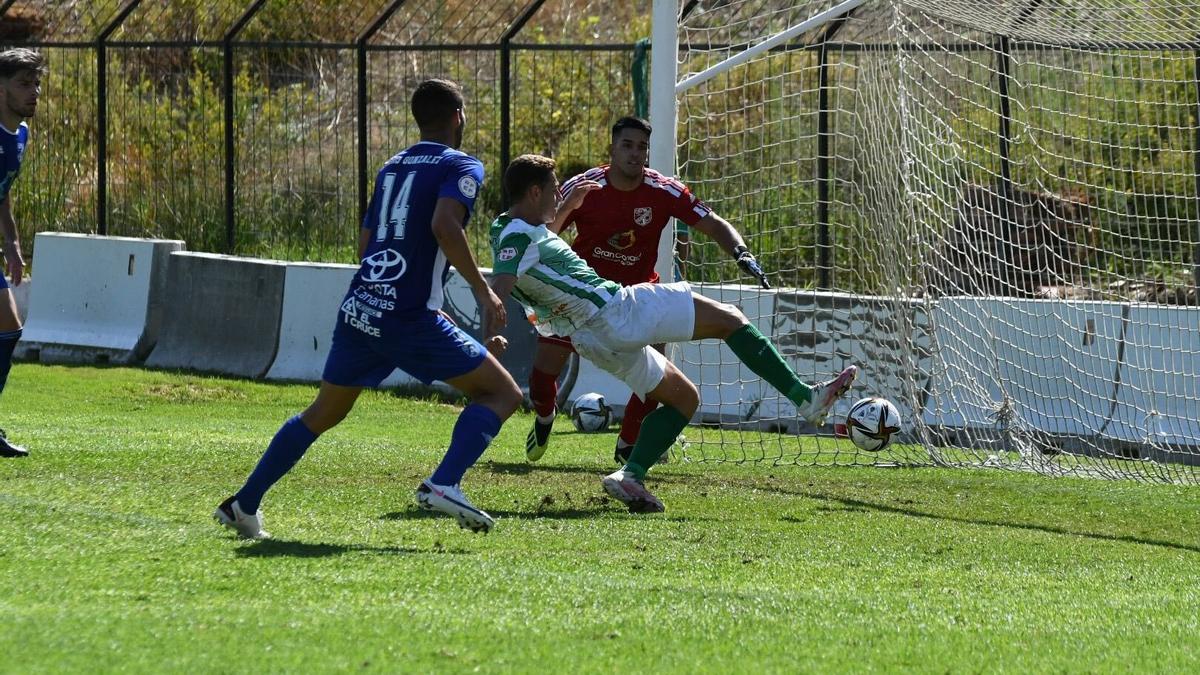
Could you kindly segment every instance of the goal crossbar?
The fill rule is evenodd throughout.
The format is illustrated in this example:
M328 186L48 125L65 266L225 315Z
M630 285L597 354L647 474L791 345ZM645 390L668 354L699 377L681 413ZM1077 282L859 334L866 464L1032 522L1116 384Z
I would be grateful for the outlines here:
M676 85L675 92L678 95L716 76L784 43L798 35L819 27L842 16L867 2L869 0L845 0L838 4L782 31L743 51L681 81Z

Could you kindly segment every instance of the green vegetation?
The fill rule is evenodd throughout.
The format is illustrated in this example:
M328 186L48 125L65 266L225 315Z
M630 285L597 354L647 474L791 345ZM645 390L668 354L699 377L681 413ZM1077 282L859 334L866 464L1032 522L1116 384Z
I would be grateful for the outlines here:
M1063 234L1050 219L1045 242L1008 242L1033 259L1013 264L1051 269L1062 284L1082 283L1102 293L1124 278L1186 284L1196 249L1195 66L1190 51L1096 51L1015 46L1012 60L1010 166L1014 188L1029 194L1050 193L1085 203L1088 222ZM829 70L832 279L837 290L889 294L925 287L930 266L958 244L949 230L963 227L964 195L972 184L1000 193L998 65L994 45L961 28L946 27L945 42L977 41L978 49L906 51L902 75L893 49L832 49ZM247 25L235 53L236 230L232 250L238 254L299 260L351 261L358 219L356 57L349 44L385 6L382 0L269 3ZM193 250L226 250L222 70L222 51L214 44L249 4L244 0L146 2L132 13L108 50L108 233L185 239ZM817 283L818 52L812 49L777 52L717 78L680 100L679 161L683 179L749 236L779 286L811 287ZM547 3L513 39L511 153L540 152L558 157L565 172L604 161L610 121L633 110L631 45L650 34L649 2L616 3ZM488 175L471 232L477 255L487 262L484 224L501 209L501 58L496 43L515 17L513 7L453 1L430 7L403 6L371 42L367 60L369 172L417 137L406 110L412 85L430 75L448 76L462 83L469 98L466 150L483 159ZM121 3L21 3L31 40L76 40L79 46L48 46L51 64L25 175L16 185L17 218L26 241L38 230L92 231L96 228L97 77L92 39ZM795 2L786 12L761 11L763 23L740 18L735 32L717 36L738 44L756 39L810 9ZM735 270L712 243L698 242L688 278L708 281L738 278ZM684 67L692 73L726 56L720 47L709 53L699 35ZM842 33L869 45L903 39L876 25ZM322 48L278 46L263 41L322 43ZM138 40L156 40L181 46L130 46ZM573 46L615 45L609 50L577 49ZM1063 254L1053 238L1070 238Z
M1200 658L1191 645L1200 593L1195 490L1173 486L1047 478L1003 472L777 467L674 463L652 472L650 484L667 502L667 514L633 517L603 495L598 483L614 436L558 432L544 461L533 467L522 460L527 415L514 418L466 481L468 495L501 519L492 535L478 537L414 508L410 491L439 458L458 408L436 401L367 394L349 421L322 439L263 503L267 525L277 539L259 543L237 542L208 517L215 504L240 484L280 422L309 401L315 389L126 369L17 365L4 398L4 427L34 450L30 459L0 461L0 615L0 672L385 671L541 671L549 663L569 672L1021 672L1196 671Z
M217 40L249 3L234 0L200 3L190 1L142 6L131 15L108 49L108 234L184 239L191 250L225 251L223 60L220 48L186 41ZM237 225L233 251L243 255L299 260L351 261L358 227L356 71L355 49L291 47L255 42L235 48L234 109ZM494 44L513 17L511 8L479 8L462 1L445 3L431 15L419 7L402 8L370 44L368 55L368 181L387 158L418 138L407 109L412 86L427 76L446 76L462 84L468 98L468 128L463 148L483 159L488 175L470 232L478 254L487 264L486 224L500 209L500 56L495 47L402 51L376 49L428 40L456 45ZM22 179L16 184L16 215L29 254L36 230L96 231L97 80L94 49L84 42L77 46L46 46L50 66ZM578 52L517 48L513 53L512 151L551 153L568 166L590 166L606 159L608 125L633 107L629 71L633 51L616 45L610 51ZM347 43L388 3L364 0L353 4L327 1L304 3L310 11L296 12L285 3L267 3L239 38L248 41ZM596 42L625 45L649 34L649 14L632 5L607 8L607 18L567 5L542 9L516 38L518 45ZM81 6L75 17L64 5L46 3L47 24L30 36L34 41L94 37L117 6ZM150 39L179 42L180 46L132 47L121 42Z

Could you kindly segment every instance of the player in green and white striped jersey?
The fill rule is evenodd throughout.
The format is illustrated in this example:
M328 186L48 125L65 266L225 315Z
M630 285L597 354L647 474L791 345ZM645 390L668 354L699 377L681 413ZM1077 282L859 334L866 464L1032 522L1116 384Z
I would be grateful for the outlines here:
M512 292L513 297L532 311L537 318L537 325L551 334L570 336L616 297L622 287L618 283L603 279L572 250L569 245L543 223L535 225L505 212L492 223L490 234L494 260L493 274L512 274L517 280Z
M653 398L664 405L646 417L627 464L602 480L607 492L636 512L663 512L663 503L645 488L643 481L647 471L683 430L700 404L698 389L680 370L649 345L711 338L722 339L744 364L796 404L799 414L816 427L821 425L836 399L848 390L858 371L851 365L833 379L811 387L800 380L770 343L736 307L693 294L686 282L625 286L603 279L548 227L559 208L576 209L587 191L599 188L598 182L581 181L560 206L554 160L536 155L521 155L506 168L504 186L514 206L494 221L490 234L494 260L491 287L502 300L510 294L533 312L539 332L570 337L578 353L625 382L638 396Z

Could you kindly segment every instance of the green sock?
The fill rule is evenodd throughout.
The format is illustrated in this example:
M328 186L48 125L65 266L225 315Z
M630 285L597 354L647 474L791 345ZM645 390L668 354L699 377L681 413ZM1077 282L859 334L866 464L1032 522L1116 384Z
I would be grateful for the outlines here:
M645 417L633 450L625 467L640 479L644 478L649 468L655 464L664 451L670 448L689 421L684 415L674 408L664 405Z
M748 367L794 403L800 405L811 400L811 387L802 382L767 338L760 333L753 324L747 324L730 335L725 342L739 359Z

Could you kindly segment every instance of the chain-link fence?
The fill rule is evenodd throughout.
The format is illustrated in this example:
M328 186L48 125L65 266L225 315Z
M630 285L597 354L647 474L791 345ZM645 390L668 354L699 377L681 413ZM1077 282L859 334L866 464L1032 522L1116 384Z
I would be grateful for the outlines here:
M0 45L33 47L47 54L49 66L23 175L14 188L16 217L28 250L38 229L185 239L190 249L289 259L352 261L357 228L379 164L418 138L407 106L414 85L429 76L449 77L461 84L468 99L468 128L462 149L482 159L488 174L476 221L489 218L502 208L498 177L509 156L536 151L558 157L564 173L605 160L611 121L635 110L631 71L637 41L650 35L650 0L620 3L555 0L499 0L487 3L437 0L4 0L0 2ZM484 249L485 226L469 228L478 252Z
M190 249L289 259L352 261L356 232L378 165L418 137L407 108L413 85L430 75L455 78L468 96L468 130L463 149L483 159L488 174L476 217L482 222L502 209L499 175L508 158L527 151L554 155L563 177L605 160L611 121L637 110L634 81L642 80L638 43L650 34L651 0L498 0L484 4L466 0L0 0L0 46L29 45L45 52L50 63L22 177L15 183L15 213L28 253L37 229L185 239ZM695 190L753 239L765 260L785 285L870 290L870 284L834 279L833 248L860 246L853 233L834 231L837 221L860 227L851 203L862 189L859 157L844 158L858 118L837 111L857 95L859 72L894 46L854 31L858 14L845 31L840 21L774 49L770 58L730 74L726 87L681 100L680 174ZM1200 68L1194 43L1160 44L1136 52L1118 48L1113 62L1144 69L1117 77L1079 74L1076 83L1118 81L1111 121L1037 119L1048 98L1075 94L1061 67L1035 72L1019 64L1038 44L959 43L950 52L968 54L988 100L979 100L964 132L988 175L964 177L981 184L998 182L998 193L1034 192L1025 167L1042 165L1043 146L1022 141L1034 125L1074 127L1066 135L1093 140L1113 137L1107 148L1130 150L1075 165L1060 160L1057 173L1098 185L1118 203L1095 204L1115 221L1107 230L1152 251L1088 263L1176 286L1200 278L1200 245L1195 227L1200 156L1195 115ZM737 50L807 16L812 2L680 2L685 28L680 54L686 63ZM702 244L692 249L697 261L725 261L724 253ZM716 37L693 43L686 32L711 23ZM478 253L485 251L485 229L477 221L469 231ZM1009 70L1030 80L1009 92ZM714 279L702 265L689 273L694 280ZM1148 170L1119 172L1108 166L1142 166ZM694 162L694 149L705 148L706 163ZM735 20L722 19L736 5Z

